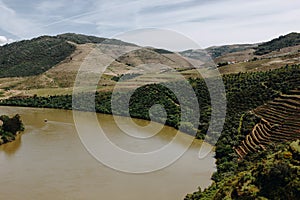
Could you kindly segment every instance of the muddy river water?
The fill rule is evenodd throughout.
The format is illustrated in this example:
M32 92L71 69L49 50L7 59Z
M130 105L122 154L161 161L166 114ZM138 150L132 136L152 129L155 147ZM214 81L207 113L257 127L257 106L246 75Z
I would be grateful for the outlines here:
M75 128L72 111L48 109L11 107L0 107L0 114L12 115L16 113L20 114L26 129L24 133L17 137L16 141L0 146L0 199L19 200L29 199L62 200L91 200L95 199L108 200L182 200L186 194L197 190L198 186L204 188L211 184L210 178L215 169L214 156L213 152L203 159L198 159L198 153L201 145L200 141L195 141L186 153L172 165L163 169L154 172L143 174L132 174L116 171L104 165L91 156L82 144ZM192 137L178 132L174 128L165 126L161 132L150 140L145 140L140 144L134 145L129 137L123 137L120 130L114 122L113 117L109 115L98 114L98 120L110 139L121 147L126 147L143 152L154 150L171 140L175 134L182 134L183 138ZM148 121L140 120L134 120L138 125L147 125ZM182 144L175 144L173 148L183 148Z

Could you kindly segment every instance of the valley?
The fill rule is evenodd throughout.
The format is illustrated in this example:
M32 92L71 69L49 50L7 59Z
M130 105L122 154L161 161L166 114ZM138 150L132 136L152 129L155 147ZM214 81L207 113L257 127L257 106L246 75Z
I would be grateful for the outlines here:
M162 105L166 112L166 119L156 117L156 122L163 123L168 128L178 129L183 125L181 130L189 137L196 137L195 143L205 140L215 146L216 171L212 175L212 184L208 187L204 183L199 190L186 196L184 200L213 199L273 199L279 195L287 199L299 199L300 172L299 155L300 123L299 118L300 52L299 33L290 33L267 42L256 44L229 45L204 49L195 49L177 52L151 47L143 47L121 41L77 34L64 34L56 36L44 36L27 41L21 41L0 47L0 103L4 108L27 107L52 108L66 110L93 111L104 114L112 114L111 101L115 86L119 87L115 97L119 107L127 100L129 104L129 114L119 109L116 115L149 121L154 114L149 112L153 105ZM207 137L213 111L219 116L218 110L212 110L210 92L206 83L216 79L214 67L218 69L224 84L227 110L224 126L220 138L213 132L211 137ZM186 91L184 80L188 83L194 91L198 102L200 117L196 120L190 120L181 116L181 110L185 108L191 115L198 111L188 95L182 98L184 105L180 105L177 96L169 88L175 87ZM72 96L74 87L77 83L78 71L86 64L91 67L81 72L88 78L79 80L84 86L82 92L77 94L75 104ZM96 85L88 85L95 78L103 68L101 79ZM213 120L214 125L220 125L221 117ZM90 102L89 93L95 97L95 102ZM189 166L193 166L195 160L189 160ZM162 116L160 109L154 111ZM26 112L21 108L19 109L28 117ZM223 101L219 98L217 104ZM132 89L136 89L131 95ZM18 73L14 73L18 69Z

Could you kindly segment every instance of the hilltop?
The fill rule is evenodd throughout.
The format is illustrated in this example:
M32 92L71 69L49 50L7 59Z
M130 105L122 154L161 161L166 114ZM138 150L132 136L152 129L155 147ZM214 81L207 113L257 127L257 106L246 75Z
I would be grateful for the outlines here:
M293 33L288 34L272 40L268 42L263 43L259 45L254 53L256 55L264 55L275 51L279 51L285 48L290 47L296 46L300 45L300 34L298 33L293 32Z
M28 76L37 75L42 73L48 70L55 65L64 60L75 51L75 46L71 44L64 40L57 38L59 37L41 36L43 37L36 38L32 40L27 40L5 45L0 47L0 77L11 77Z
M108 90L112 90L117 78L126 74L144 74L144 76L132 76L128 81L135 85L141 85L145 82L154 83L169 81L173 75L166 66L183 71L182 73L189 76L195 72L189 72L186 70L191 68L191 64L177 54L163 49L149 48L145 48L129 43L118 40L69 33L56 36L44 36L28 40L17 42L0 47L0 60L2 64L0 64L0 92L2 96L6 98L12 96L21 95L26 96L35 94L44 96L58 94L71 94L74 83L78 70L82 64L99 43L104 46L98 54L104 54L110 57L116 57L121 46L127 53L116 58L114 60L104 73L99 85L99 89ZM146 64L151 65L151 69L143 69L139 66Z
M211 47L206 50L212 55L212 56L216 64L218 64L220 72L223 74L227 74L243 72L248 72L265 71L274 69L279 68L284 65L293 64L299 63L300 51L300 47L299 43L300 33L290 33L290 34L265 42L258 44L227 45L218 47Z
M30 76L39 75L45 72L61 62L71 58L70 56L74 53L78 45L87 44L93 44L104 43L117 45L121 45L134 46L134 45L129 43L123 42L119 40L103 38L93 36L89 36L78 34L67 33L55 36L43 36L30 40L26 40L0 46L0 78L9 77L25 77Z

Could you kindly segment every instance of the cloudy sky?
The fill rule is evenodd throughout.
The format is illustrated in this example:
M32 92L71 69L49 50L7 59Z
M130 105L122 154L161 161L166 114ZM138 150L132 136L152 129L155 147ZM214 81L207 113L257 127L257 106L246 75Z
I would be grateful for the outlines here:
M182 34L197 42L202 47L206 47L214 45L230 44L235 43L250 43L264 41L291 32L300 32L300 0L254 0L250 1L242 0L135 0L34 0L0 0L0 43L6 43L16 40L26 39L42 35L55 35L60 33L71 32L80 33L105 37L113 37L123 32L143 28L156 28L172 30Z

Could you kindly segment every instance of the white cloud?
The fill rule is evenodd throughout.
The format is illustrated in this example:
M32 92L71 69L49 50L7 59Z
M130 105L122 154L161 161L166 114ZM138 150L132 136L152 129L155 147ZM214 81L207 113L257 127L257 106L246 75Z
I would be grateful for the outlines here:
M156 0L150 1L146 0L134 1L128 1L113 0L109 1L98 1L94 3L93 9L93 13L76 17L69 20L75 23L81 23L90 24L96 26L100 35L109 37L124 31L129 31L138 28L165 28L177 31L191 38L205 47L213 45L232 43L255 42L268 39L283 33L287 33L291 31L299 31L299 24L300 2L292 0L280 1L282 0L255 0L246 2L238 0L204 0L200 1L192 0Z
M269 39L284 33L284 34L293 31L299 31L300 2L291 0L284 1L276 0L256 0L245 2L237 0L230 0L226 1L213 1L209 3L202 4L200 0L196 5L184 7L169 9L159 12L149 9L149 4L143 8L149 11L145 13L141 12L139 16L140 27L147 27L168 28L179 32L191 38L204 47L212 45L228 44L233 43L256 42Z
M63 1L43 1L37 5L36 9L42 12L49 13L61 8L65 6L66 3Z
M7 32L20 38L27 38L32 36L33 35L37 34L38 29L39 31L38 25L33 21L35 20L30 20L20 16L18 14L15 10L9 7L0 0L0 27Z
M12 39L8 39L8 38L4 36L0 36L0 45L2 45L13 42L15 41Z
M273 37L293 31L299 31L300 5L300 1L290 0L254 0L250 1L230 0L136 0L88 0L84 1L78 0L45 0L40 3L32 3L32 8L27 7L17 4L5 4L0 0L0 27L7 32L20 37L25 38L47 34L53 34L76 31L87 34L95 34L106 37L112 37L117 34L139 28L155 28L170 29L181 33L191 38L203 46L217 45L231 43L256 42L269 39ZM0 34L7 35L5 32ZM10 0L15 2L18 0Z
M143 46L149 46L159 48L163 48L168 50L177 51L181 51L189 49L199 49L200 47L194 42L190 39L181 34L179 34L176 32L168 30L164 30L156 29L148 28L150 29L144 29L132 31L122 34L115 36L119 39L134 43Z

